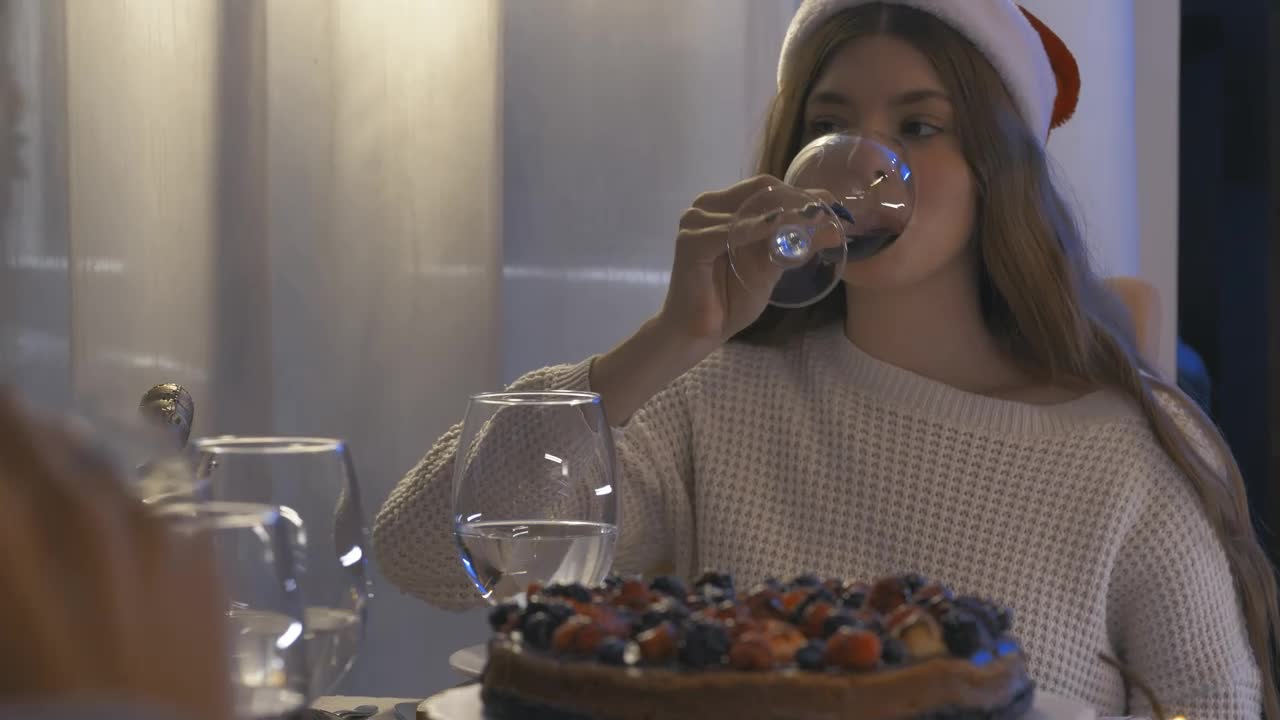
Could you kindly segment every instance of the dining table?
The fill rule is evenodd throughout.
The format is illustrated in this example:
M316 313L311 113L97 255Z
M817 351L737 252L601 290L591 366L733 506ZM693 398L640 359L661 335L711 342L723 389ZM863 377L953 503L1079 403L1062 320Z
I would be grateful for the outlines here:
M375 715L369 716L371 720L419 720L415 712L397 716L395 709L397 705L410 704L416 709L424 700L418 699L382 697L334 696L320 698L315 702L314 707L332 712L352 709L361 705L373 705L379 709ZM1094 716L1092 712L1056 712L1046 715L1041 715L1032 710L1030 715L1038 720L1042 720L1047 717L1099 720L1150 720L1146 718L1130 716L1116 717Z
M415 707L422 702L423 698L372 697L355 696L326 696L320 698L313 703L313 707L331 712L336 712L340 710L350 710L362 705L371 705L378 708L378 712L367 719L369 720L417 720L413 714L398 718L395 709L397 705L410 703Z

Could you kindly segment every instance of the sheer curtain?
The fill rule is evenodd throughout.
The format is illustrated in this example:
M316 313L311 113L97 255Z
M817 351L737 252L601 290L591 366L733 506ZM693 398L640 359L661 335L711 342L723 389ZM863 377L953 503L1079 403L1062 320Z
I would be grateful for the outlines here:
M657 308L665 289L677 216L698 192L745 177L773 86L777 51L795 0L0 0L0 245L0 375L51 406L64 406L75 394L94 393L128 413L148 386L167 380L187 385L197 401L196 432L334 434L350 439L370 514L435 438L460 417L469 393L493 388L527 369L606 350ZM1138 0L1139 11L1159 9L1170 23L1134 23L1134 0L1092 0L1082 5L1027 0L1065 38L1083 62L1086 88L1078 116L1049 146L1081 202L1093 248L1112 272L1134 272L1171 288L1176 238L1136 236L1171 226L1176 188L1167 171L1178 140L1163 88L1176 87L1176 20L1161 0ZM366 651L345 689L350 692L419 696L452 682L447 654L486 635L479 614L454 619L400 595L379 578ZM1172 59L1133 67L1134 34ZM1145 130L1159 114L1158 132L1135 133L1134 90Z
M501 192L500 27L497 0L338 2L315 0L224 2L220 0L5 1L5 81L23 97L20 112L3 114L16 126L18 172L8 172L0 324L5 374L35 398L56 406L76 394L92 393L128 413L151 384L172 380L188 386L197 402L196 431L332 434L350 438L370 514L400 476L464 406L466 393L494 387L500 376L499 314ZM397 594L379 579L366 651L346 690L416 696L448 683L447 652L481 637L482 621L455 622ZM433 268L468 267L462 274L433 272Z
M579 359L623 339L659 307L665 292L677 220L699 191L725 186L752 174L754 152L775 87L777 54L798 0L611 2L572 1L510 2L504 4L504 289L503 296L504 380L535 366Z
M774 62L795 0L604 2L593 0L0 0L0 152L5 190L0 298L0 374L53 407L89 392L129 413L145 389L162 380L185 384L197 401L196 433L253 432L332 434L350 438L369 514L438 435L460 417L469 393L493 388L525 369L605 350L656 308L664 290L676 218L697 192L742 178L772 89ZM447 654L486 635L482 616L451 617L404 597L378 578L367 647L344 691L419 696L452 683Z

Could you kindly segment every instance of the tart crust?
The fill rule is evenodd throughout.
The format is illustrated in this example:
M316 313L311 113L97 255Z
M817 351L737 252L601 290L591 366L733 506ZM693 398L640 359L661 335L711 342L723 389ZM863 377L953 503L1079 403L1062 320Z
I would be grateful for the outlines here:
M867 673L801 671L792 669L761 672L722 670L696 672L654 668L622 668L589 661L565 660L525 649L501 635L490 642L489 661L482 680L487 716L500 720L523 718L534 720L618 720L735 718L742 720L1010 720L1021 716L1031 705L1033 690L1021 653L998 657L980 666L966 659L938 657L902 667Z

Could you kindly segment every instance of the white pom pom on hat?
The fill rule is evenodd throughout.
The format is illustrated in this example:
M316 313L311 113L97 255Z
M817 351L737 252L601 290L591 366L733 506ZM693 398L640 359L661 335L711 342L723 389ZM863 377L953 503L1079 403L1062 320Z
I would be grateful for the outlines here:
M1029 127L1040 139L1047 139L1050 131L1066 122L1074 113L1079 98L1080 80L1078 65L1064 42L1041 21L1012 0L803 0L787 31L780 58L778 72L779 88L790 71L798 50L820 26L841 11L875 2L911 7L933 15L971 41L985 56L1002 78Z

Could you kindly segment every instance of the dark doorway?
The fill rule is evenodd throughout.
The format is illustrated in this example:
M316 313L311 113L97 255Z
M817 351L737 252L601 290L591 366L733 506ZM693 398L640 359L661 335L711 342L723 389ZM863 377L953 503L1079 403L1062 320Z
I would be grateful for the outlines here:
M1178 317L1180 339L1202 357L1211 389L1208 407L1232 448L1243 473L1254 511L1273 559L1280 559L1280 442L1280 348L1280 31L1280 4L1269 0L1183 0L1181 99L1179 277Z

